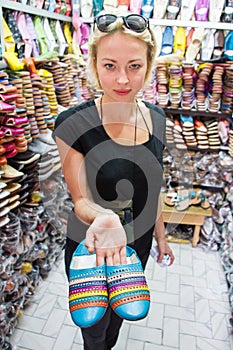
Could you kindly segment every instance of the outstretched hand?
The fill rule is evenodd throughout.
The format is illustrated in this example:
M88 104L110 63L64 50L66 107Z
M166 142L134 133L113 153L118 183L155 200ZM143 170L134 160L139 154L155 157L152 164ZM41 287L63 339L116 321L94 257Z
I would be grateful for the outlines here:
M113 213L102 213L97 216L87 231L86 236L85 244L91 254L94 250L96 253L96 265L98 266L102 265L106 261L106 265L115 265L126 264L126 244L127 240L125 231L123 227L117 214Z

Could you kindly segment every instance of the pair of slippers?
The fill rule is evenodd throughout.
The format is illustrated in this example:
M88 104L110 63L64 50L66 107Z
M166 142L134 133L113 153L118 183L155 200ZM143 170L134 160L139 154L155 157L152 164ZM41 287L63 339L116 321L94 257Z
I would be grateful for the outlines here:
M127 263L122 265L116 265L112 266L104 264L100 266L96 266L96 252L89 253L84 240L78 246L73 254L70 265L69 282L69 308L72 320L77 325L84 328L92 326L101 320L109 305L120 318L134 321L144 318L148 314L150 305L150 294L141 262L135 250L126 245L126 253Z
M190 190L186 189L182 189L177 191L179 192L171 191L168 192L164 201L165 204L171 207L175 206L176 210L178 211L182 211L186 210L192 205L200 205L200 207L204 209L208 209L210 206L210 204L207 199L201 191Z

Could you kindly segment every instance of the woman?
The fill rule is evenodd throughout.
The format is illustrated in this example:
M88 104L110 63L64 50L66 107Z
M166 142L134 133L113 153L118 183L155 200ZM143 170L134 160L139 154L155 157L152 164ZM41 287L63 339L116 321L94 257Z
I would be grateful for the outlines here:
M139 15L130 15L125 17L106 14L95 18L94 29L89 41L89 75L96 87L102 89L102 96L61 113L56 122L55 135L60 154L64 176L74 203L74 210L69 217L67 231L67 241L65 251L66 272L69 277L69 267L72 255L80 241L84 239L89 252L96 251L96 265L102 265L105 260L108 265L126 264L126 243L136 250L144 268L149 257L153 234L157 240L159 251L158 263L162 260L164 254L168 254L173 264L174 256L165 239L165 231L162 219L159 194L163 174L162 169L162 156L165 140L165 113L159 108L149 103L137 100L136 96L150 78L156 50L155 40L147 19ZM89 350L111 349L116 343L122 320L109 308L98 324L89 328L83 328L84 349Z

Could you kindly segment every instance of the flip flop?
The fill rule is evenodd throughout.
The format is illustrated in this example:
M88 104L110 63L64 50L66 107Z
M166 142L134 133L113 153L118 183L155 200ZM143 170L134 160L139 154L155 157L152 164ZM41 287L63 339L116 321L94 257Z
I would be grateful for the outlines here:
M190 205L190 203L189 190L185 189L181 189L183 190L178 190L178 194L177 201L175 206L177 211L183 211L187 209Z
M190 203L192 205L198 205L200 204L202 199L201 198L197 192L193 190L192 189L189 193Z
M204 194L202 193L199 194L199 195L201 199L201 207L204 209L208 209L210 208L210 204L208 200Z
M175 204L177 200L177 193L173 191L168 191L164 200L164 203L168 206L173 207Z

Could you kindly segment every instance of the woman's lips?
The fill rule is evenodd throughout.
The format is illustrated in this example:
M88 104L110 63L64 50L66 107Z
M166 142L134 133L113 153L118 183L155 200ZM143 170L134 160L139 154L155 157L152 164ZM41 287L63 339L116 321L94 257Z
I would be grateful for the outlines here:
M115 93L119 95L126 95L130 93L130 90L114 90Z

